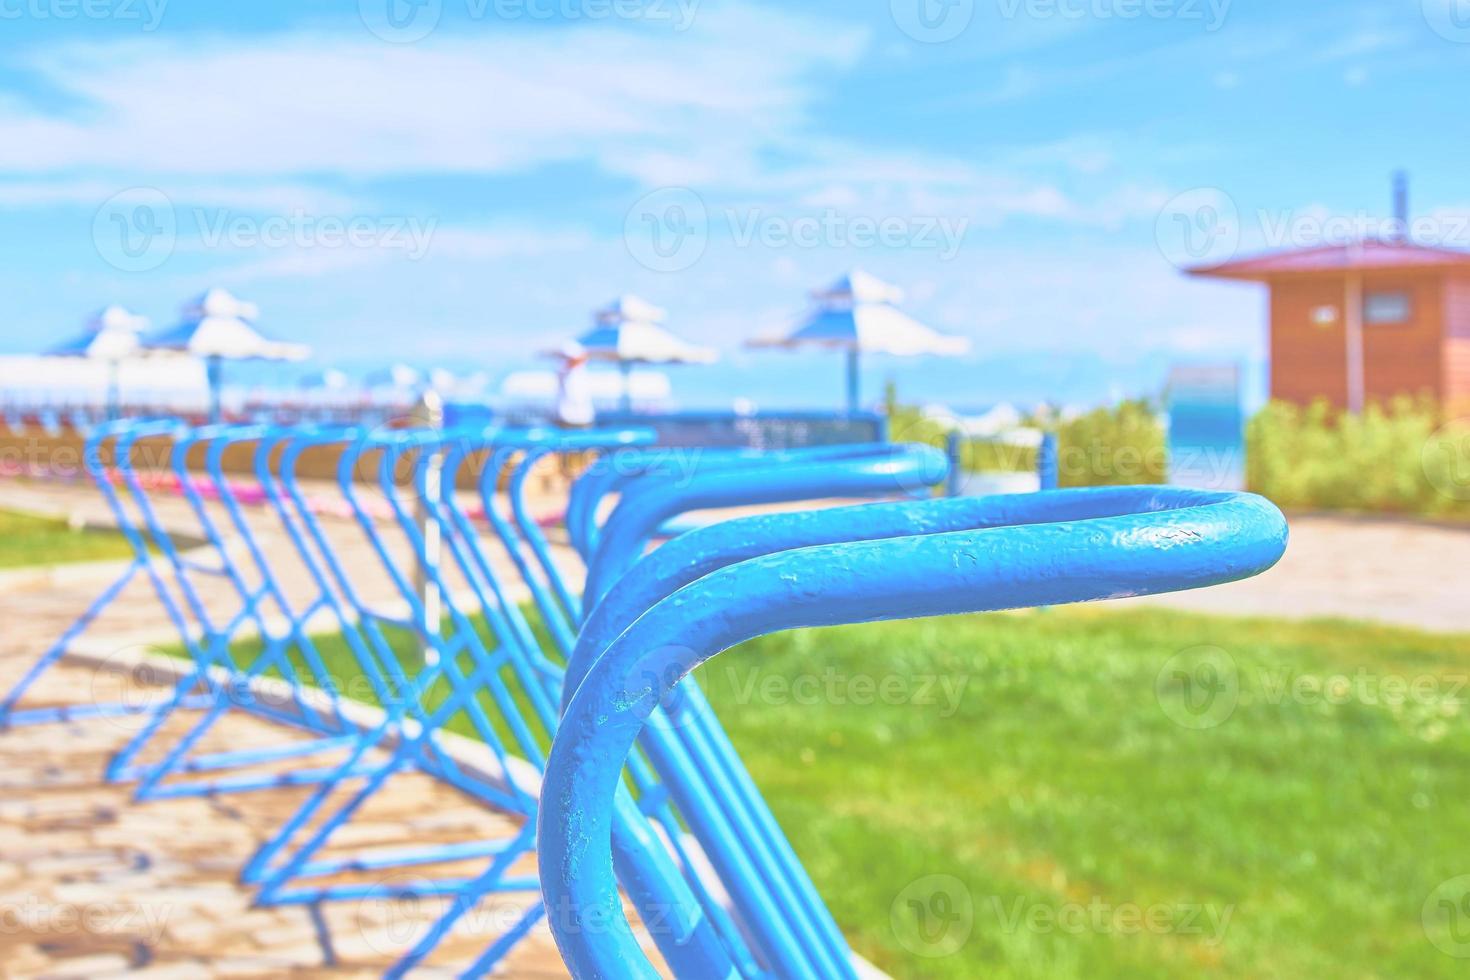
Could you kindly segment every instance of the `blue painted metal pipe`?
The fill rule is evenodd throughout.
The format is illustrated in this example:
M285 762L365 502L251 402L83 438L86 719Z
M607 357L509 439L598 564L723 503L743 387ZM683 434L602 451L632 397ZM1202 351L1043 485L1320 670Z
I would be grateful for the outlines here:
M1131 488L1131 494L1066 491L992 500L1011 507L1008 526L983 518L977 527L864 541L862 515L846 508L855 540L765 555L713 571L658 603L623 632L599 657L567 707L544 779L537 837L546 902L567 912L550 920L558 946L575 977L655 977L624 919L611 862L612 801L626 759L647 719L683 676L704 661L743 640L785 629L1094 600L1196 588L1255 575L1276 563L1286 545L1286 523L1274 506L1254 495L1206 493L1165 488ZM940 500L908 505L939 520L966 501ZM1071 516L1056 519L1060 506Z
M169 702L159 705L118 702L88 705L67 705L19 710L18 705L35 682L59 661L73 642L88 629L135 578L142 571L177 627L184 621L153 562L142 532L127 512L110 479L103 457L104 446L130 433L169 435L178 429L177 421L140 419L108 422L91 429L84 444L83 467L98 489L135 555L121 573L32 665L0 701L0 731L13 727L52 723L87 717L106 717L145 714L153 716L170 708ZM197 667L179 682L180 698L193 705L186 692L199 680Z
M862 496L885 492L900 494L941 482L949 468L943 454L929 447L883 443L846 456L806 459L767 466L756 464L728 467L681 483L667 480L630 486L610 517L588 570L585 598L594 605L637 560L656 530L670 517L690 511L730 506L736 501L746 505L780 503L814 498L812 487L819 486L824 496Z
M598 545L599 531L594 519L596 511L604 499L647 476L683 481L713 472L751 465L774 465L796 463L813 463L882 453L889 447L883 442L828 445L769 451L742 449L681 449L677 447L655 447L622 451L595 465L573 484L566 512L566 525L573 548L589 562Z
M691 680L677 703L666 705L677 720L671 725L654 724L645 734L643 744L681 811L705 848L766 955L787 975L810 969L829 976L850 976L849 953L840 933L721 728L704 707L703 697ZM613 517L593 569L636 563L643 546L664 519L692 509L728 506L759 500L770 502L907 490L940 481L945 473L944 459L932 449L919 446L867 445L779 455L776 466L761 456L733 465L726 461L686 479L644 479L629 486ZM574 651L564 701L585 667ZM765 909L775 904L787 909L792 922L766 915ZM589 584L588 601L596 601L601 590ZM829 461L818 466L810 461L824 458ZM611 548L625 549L613 558Z

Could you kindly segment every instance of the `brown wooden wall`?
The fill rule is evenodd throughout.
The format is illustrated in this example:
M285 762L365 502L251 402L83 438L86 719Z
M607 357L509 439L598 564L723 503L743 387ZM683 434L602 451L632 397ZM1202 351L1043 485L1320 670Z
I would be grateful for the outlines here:
M1428 395L1438 400L1443 398L1443 347L1444 331L1442 277L1421 274L1417 276L1371 276L1365 278L1364 291L1388 290L1409 292L1411 299L1411 317L1408 323L1395 325L1365 324L1363 329L1365 362L1365 393L1368 401L1385 401L1400 395Z
M1470 277L1447 279L1444 284L1444 325L1445 335L1443 361L1443 388L1446 407L1453 415L1470 415Z
M1307 405L1322 397L1341 409L1347 406L1345 279L1279 280L1271 286L1271 397ZM1431 275L1391 274L1365 276L1364 292L1384 290L1403 291L1410 295L1410 319L1404 324L1365 324L1363 328L1365 397L1369 401L1390 399L1399 395L1426 395L1438 399L1445 398L1444 301L1441 279ZM1337 312L1336 321L1325 326L1313 322L1313 312L1321 306L1333 306Z
M1310 280L1287 280L1272 284L1270 302L1270 346L1271 398L1305 405L1321 397L1338 407L1346 407L1345 330L1341 314L1343 295L1342 284ZM1313 309L1329 303L1339 309L1339 321L1327 326L1314 325L1311 320Z

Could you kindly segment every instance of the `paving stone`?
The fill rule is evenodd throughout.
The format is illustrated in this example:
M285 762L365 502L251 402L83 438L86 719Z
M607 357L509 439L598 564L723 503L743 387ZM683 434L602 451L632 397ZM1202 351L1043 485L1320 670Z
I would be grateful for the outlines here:
M127 957L119 954L102 954L59 959L48 966L39 976L39 980L91 980L95 977L128 970L132 964Z
M345 902L322 907L340 963L324 967L314 927L302 908L252 908L253 890L238 884L238 871L258 846L312 791L307 787L133 804L132 786L103 783L101 776L111 756L148 721L137 715L18 728L0 733L0 887L13 897L18 882L38 900L108 911L96 933L38 929L0 936L0 977L81 976L323 978L380 976L404 950L404 918L393 918L372 903ZM394 778L334 843L340 852L415 842L471 839L505 832L514 822L419 774ZM116 574L116 568L88 568L0 591L0 693L22 674ZM176 643L145 580L130 585L82 638L88 649L110 652ZM44 676L22 707L148 697L147 673L122 675L65 658ZM228 711L200 744L201 752L280 744L295 736L260 719ZM547 932L539 929L515 950L499 976L562 977L566 975ZM491 940L485 929L454 933L418 976L454 976ZM94 489L82 485L26 490L49 505L103 517L107 509ZM260 522L261 542L289 588L310 586L284 535ZM353 568L378 569L377 562L350 522L327 522L329 535ZM228 582L201 582L201 593L212 612L233 612ZM167 526L192 522L185 500L159 497L159 517ZM364 597L377 604L393 596L387 576L364 575ZM157 748L186 731L199 714L182 712L166 724ZM0 480L0 505L8 501L16 482ZM140 957L136 941L156 938Z

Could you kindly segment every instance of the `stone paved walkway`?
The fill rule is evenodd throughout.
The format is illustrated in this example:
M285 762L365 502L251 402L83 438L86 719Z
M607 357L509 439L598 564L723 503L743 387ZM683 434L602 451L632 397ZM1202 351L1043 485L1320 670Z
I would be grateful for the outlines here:
M447 906L441 899L371 899L322 904L320 924L304 906L252 908L253 890L236 882L240 869L259 843L294 811L309 789L300 788L134 803L130 788L102 781L103 766L136 727L137 719L93 719L0 731L0 977L344 977L380 975ZM400 773L333 841L335 848L390 847L503 837L516 826L510 819L424 776ZM113 576L118 565L91 565L0 575L0 690L6 690ZM118 660L151 645L176 642L147 583L139 578L83 638L90 655ZM50 671L26 701L30 706L157 698L163 678L90 667L66 658ZM472 910L418 976L451 976L464 967L536 897L530 892L506 894ZM51 488L0 482L0 504L101 520L100 502L84 488ZM325 524L369 599L391 607L392 586L351 524L330 519ZM232 711L210 732L202 751L278 744L292 737L284 728ZM566 976L544 922L517 948L497 975L529 978ZM261 521L262 540L295 595L308 581L280 535ZM227 584L218 579L199 578L200 591L213 611L235 609ZM160 520L183 531L195 527L183 501L159 498ZM393 885L407 880L400 870L319 880ZM461 876L484 870L484 860L415 870ZM533 858L512 869L517 875L535 875ZM188 712L170 732L196 717Z
M129 788L101 781L102 767L137 723L133 720L94 719L83 722L22 728L0 734L0 977L184 977L377 976L444 907L441 901L374 898L322 905L326 938L304 907L251 908L253 892L235 881L239 870L258 844L293 811L307 789L294 789L133 803ZM338 847L500 838L513 826L509 820L420 775L399 775L335 841ZM467 964L534 896L528 892L485 903L468 917L423 975L452 975L452 966ZM62 664L38 692L37 702L109 698L124 682L113 674ZM284 730L236 712L225 717L208 738L206 750L281 743ZM535 978L565 975L544 926L514 951L504 975ZM0 669L8 679L37 649L9 633L0 652ZM390 885L407 877L397 872L335 879ZM467 863L428 869L464 875L484 866ZM20 633L42 634L41 620L31 620ZM0 612L10 622L13 609Z

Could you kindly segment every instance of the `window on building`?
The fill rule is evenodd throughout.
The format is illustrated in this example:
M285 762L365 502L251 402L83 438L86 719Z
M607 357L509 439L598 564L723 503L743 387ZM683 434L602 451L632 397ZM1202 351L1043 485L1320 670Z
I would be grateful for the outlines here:
M1404 291L1371 291L1364 296L1364 320L1366 324L1401 324L1409 321L1411 307L1409 294Z

